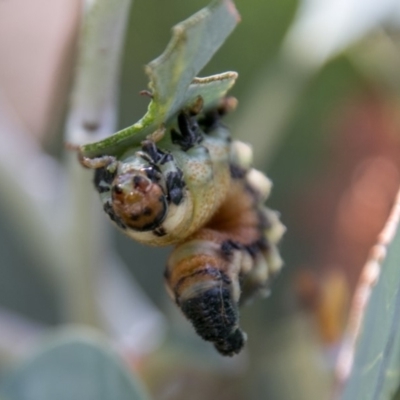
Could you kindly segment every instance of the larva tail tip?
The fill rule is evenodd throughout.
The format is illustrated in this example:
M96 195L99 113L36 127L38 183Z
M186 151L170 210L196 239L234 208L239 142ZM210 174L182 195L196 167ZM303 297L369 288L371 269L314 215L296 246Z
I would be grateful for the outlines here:
M247 335L242 331L238 328L230 335L221 342L213 343L218 352L225 356L233 356L239 353L243 348L247 339Z

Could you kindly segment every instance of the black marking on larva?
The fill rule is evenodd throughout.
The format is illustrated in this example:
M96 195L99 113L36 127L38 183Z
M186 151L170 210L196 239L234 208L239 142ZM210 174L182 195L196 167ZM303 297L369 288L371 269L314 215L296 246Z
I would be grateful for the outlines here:
M239 353L244 346L246 340L244 335L242 331L238 328L230 335L224 340L213 343L218 352L223 355L232 356L235 354Z
M191 278L195 276L203 276L208 275L213 280L220 281L226 285L231 285L231 280L225 273L214 267L207 266L203 268L198 269L190 274L184 276L180 278L173 288L174 294L178 295L180 288L185 281L186 280ZM179 302L179 298L177 296L176 301Z
M143 215L148 216L150 216L153 212L153 210L149 207L145 207L143 210Z
M243 179L246 175L247 171L244 169L234 164L230 164L230 174L233 180L234 179Z
M190 138L190 140L194 143L192 144L199 143L202 139L202 137L200 133L200 129L196 119L188 117L185 113L181 112L178 116L178 125L182 136L185 137Z
M160 181L161 177L161 173L160 172L155 166L151 166L144 169L144 171L146 174L146 175L151 181L156 183Z
M125 230L127 228L125 224L122 221L115 213L113 209L111 204L108 202L106 202L103 207L104 210L111 220L116 223L118 227Z
M169 265L167 265L164 271L164 274L163 274L166 281L168 282L171 274L170 273L168 266Z
M173 128L172 128L170 132L171 138L172 143L179 145L182 147L181 143L182 139L182 137L180 133L178 131ZM184 151L186 150L184 149L183 149Z
M269 249L269 244L267 238L260 231L260 235L259 239L249 244L243 246L243 247L250 255L253 258L257 257L257 256L261 251L265 251Z
M122 194L123 192L123 190L121 186L117 184L117 185L112 186L112 191L117 194Z
M178 206L182 201L184 197L184 193L183 189L184 189L186 185L184 179L182 171L178 169L177 171L173 171L168 173L166 177L166 183L168 194L169 201Z
M152 231L159 230L164 228L160 228L161 223L163 222L166 216L167 212L167 206L166 201L164 196L161 196L159 200L163 203L163 206L161 210L155 217L153 221L144 226L140 228L136 226L131 226L129 227L135 230L141 232L146 231ZM138 220L144 213L144 215L148 215L143 212L138 216ZM138 221L136 219L132 219L133 214L130 218L134 221Z
M163 212L160 212L158 216L156 217L155 221L146 225L139 229L135 228L136 230L141 231L153 231L157 229L164 218L164 216Z
M228 259L228 260L232 257L234 249L235 250L237 250L241 248L240 244L231 240L227 240L221 243L221 251L223 258Z
M199 124L203 129L205 133L209 133L217 128L221 125L221 117L216 109L215 109L206 113L200 118L198 122Z
M249 244L248 244L244 246L244 249L249 253L252 258L254 258L259 254L260 250L259 246L257 242Z
M149 140L145 140L142 144L142 151L143 151L149 155L154 163L164 163L162 162L166 155L163 151L159 149L153 141Z
M178 132L174 129L171 130L171 137L172 143L179 145L183 151L186 151L203 140L203 137L201 133L200 128L195 118L189 116L182 112L178 116L177 120L180 132Z
M243 347L245 341L243 333L237 328L239 315L237 305L232 299L229 288L221 286L217 286L203 292L199 295L181 302L180 306L184 314L192 323L196 331L204 340L212 342L221 354L230 356L239 352Z
M110 187L103 186L99 185L100 186L96 186L96 188L99 193L103 193L109 191L110 189Z
M161 237L165 236L167 233L165 229L166 228L161 227L157 227L157 228L153 230L153 234L156 236Z
M205 133L209 133L214 130L221 126L226 127L222 122L222 117L227 114L229 110L229 106L227 107L228 103L224 103L219 106L206 112L199 120L199 125L203 128Z
M99 193L102 193L110 190L110 187L105 186L101 185L102 183L111 186L111 184L116 174L116 169L114 172L110 172L108 168L106 167L102 167L100 168L99 168L94 171L94 175L93 182L95 187Z
M135 175L132 180L133 180L133 183L135 188L146 181L144 177L140 175Z
M166 163L174 160L174 159L171 153L164 153L159 162L160 165L164 165Z

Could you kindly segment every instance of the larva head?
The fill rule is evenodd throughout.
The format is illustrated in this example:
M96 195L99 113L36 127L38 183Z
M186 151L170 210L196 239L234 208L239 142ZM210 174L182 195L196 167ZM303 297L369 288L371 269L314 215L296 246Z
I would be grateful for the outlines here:
M159 226L164 219L167 213L167 201L166 196L160 184L149 178L144 169L131 169L116 175L111 185L112 207L115 214L127 226L134 230L141 231L146 231L151 230Z

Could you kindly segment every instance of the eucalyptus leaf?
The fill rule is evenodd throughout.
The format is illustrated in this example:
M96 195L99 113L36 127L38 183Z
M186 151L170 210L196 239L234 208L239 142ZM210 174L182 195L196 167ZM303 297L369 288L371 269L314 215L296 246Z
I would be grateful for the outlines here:
M80 150L82 155L89 158L104 155L117 155L130 146L138 145L150 134L169 122L178 111L185 108L194 103L200 95L204 101L203 109L210 108L218 102L234 84L238 74L232 72L228 72L204 78L196 78L196 76L207 63L233 30L240 19L233 3L229 0L216 0L210 5L174 27L172 33L172 38L163 54L148 64L145 70L150 79L149 87L152 98L147 111L143 118L133 125L118 132L103 140L82 146Z
M0 391L0 400L144 400L148 399L140 385L133 376L133 372L128 370L113 352L109 344L101 339L94 333L72 332L59 335L48 343L33 356L9 376L2 384Z
M391 215L384 229L380 235L378 244L372 249L372 254L363 271L359 287L357 288L352 317L350 321L350 331L345 343L340 359L343 367L349 366L348 377L343 383L344 387L340 399L345 400L387 400L392 399L399 385L400 379L400 230L398 225L400 212L400 196L399 194ZM339 362L339 374L341 364Z

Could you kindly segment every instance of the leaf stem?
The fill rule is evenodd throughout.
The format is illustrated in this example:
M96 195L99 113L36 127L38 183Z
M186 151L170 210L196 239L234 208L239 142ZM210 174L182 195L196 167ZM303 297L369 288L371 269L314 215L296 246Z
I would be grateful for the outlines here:
M71 106L67 121L65 137L67 142L77 145L98 140L115 132L116 123L118 84L121 57L125 31L131 0L86 0L81 35L80 49L74 86L72 91ZM105 252L110 251L108 228L105 217L91 183L91 174L79 165L75 154L69 153L65 158L68 176L67 193L64 206L64 221L68 227L63 238L64 245L69 250L68 263L64 263L63 272L65 283L64 288L64 308L66 319L70 322L86 323L95 326L100 324L96 299L96 285L95 270L105 259Z

